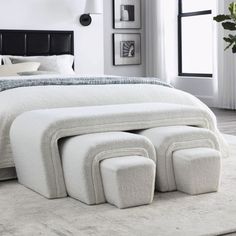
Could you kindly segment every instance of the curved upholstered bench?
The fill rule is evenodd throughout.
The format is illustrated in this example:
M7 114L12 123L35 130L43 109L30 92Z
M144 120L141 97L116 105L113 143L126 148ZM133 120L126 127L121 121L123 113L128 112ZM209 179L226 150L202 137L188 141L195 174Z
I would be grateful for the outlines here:
M206 111L192 106L186 106L174 104L158 103L144 103L140 104L128 104L88 107L65 108L38 110L27 112L17 117L13 123L10 132L11 146L18 176L19 182L48 198L57 198L67 196L60 156L58 146L58 141L62 138L78 135L100 132L117 131L124 131L145 129L163 126L176 125L193 125L206 128L211 130L217 132L216 122Z
M60 146L64 176L68 195L87 204L99 204L107 201L121 208L123 208L151 203L153 198L155 182L155 173L156 169L155 162L156 160L154 147L148 139L142 136L124 132L107 132L105 133L97 133L77 136L64 139Z
M176 151L186 149L191 149L195 154L195 156L198 156L198 150L194 148L208 148L212 149L219 150L219 145L218 140L214 133L207 129L193 127L187 126L170 126L166 127L161 127L149 129L137 132L137 133L142 135L150 139L154 146L156 150L157 165L156 180L156 189L162 192L173 191L177 189L173 164L173 153ZM221 171L216 169L215 171ZM217 172L217 177L219 174ZM206 155L207 158L207 152Z

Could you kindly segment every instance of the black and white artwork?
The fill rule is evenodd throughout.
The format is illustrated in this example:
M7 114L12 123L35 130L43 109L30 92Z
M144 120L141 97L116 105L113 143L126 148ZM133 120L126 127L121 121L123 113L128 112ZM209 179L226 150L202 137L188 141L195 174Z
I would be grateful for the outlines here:
M120 21L133 21L131 22L135 21L135 6L133 5L122 5L121 4L120 9L121 13L120 11L121 16Z
M140 65L141 63L141 35L137 33L138 34L134 34L130 33L131 34L113 34L113 64L118 66L119 65Z
M141 27L141 0L113 0L114 2L114 9L113 24L114 28L133 29L140 29Z
M121 53L121 57L135 57L135 41L121 41L120 50Z

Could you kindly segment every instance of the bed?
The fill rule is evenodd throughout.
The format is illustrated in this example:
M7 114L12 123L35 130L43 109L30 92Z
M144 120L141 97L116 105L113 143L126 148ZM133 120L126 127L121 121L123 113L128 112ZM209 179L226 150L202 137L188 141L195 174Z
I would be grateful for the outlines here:
M10 30L4 29L0 31L0 55L5 55L28 56L45 56L54 55L69 54L74 55L74 31L57 31L35 30ZM6 161L2 161L6 159L1 150L0 153L0 162L4 164L0 164L0 180L3 180L16 177L15 169L11 167L13 165ZM4 145L2 140L4 139L3 135L0 135L0 145Z
M68 107L90 106L119 104L136 103L144 103L157 102L188 105L198 107L208 112L214 122L216 122L213 114L208 107L195 97L189 94L174 88L162 82L155 78L139 78L107 76L97 77L92 76L82 77L74 75L55 75L43 74L45 75L29 76L13 77L5 79L0 79L0 179L2 180L16 177L9 136L9 131L12 123L16 117L24 112L32 110ZM51 56L49 55L74 54L73 35L73 31L44 31L0 30L0 55L6 55L33 56L38 55ZM222 143L224 143L223 137L220 137Z

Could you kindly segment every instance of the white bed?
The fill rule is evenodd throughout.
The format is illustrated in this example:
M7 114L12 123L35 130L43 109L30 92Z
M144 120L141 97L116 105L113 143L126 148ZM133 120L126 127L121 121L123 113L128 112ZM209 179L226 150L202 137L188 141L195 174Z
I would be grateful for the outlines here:
M157 102L190 105L201 108L207 111L215 123L215 117L208 107L195 97L189 94L179 90L155 84L126 84L118 83L118 84L84 85L67 85L33 86L17 86L0 92L0 180L15 177L14 165L10 143L9 132L12 123L16 117L24 112L33 110L42 109L72 107L119 104ZM10 30L0 30L0 54L8 55L27 56L33 56L44 55L48 56L66 54L73 55L74 51L73 31L44 31ZM56 79L57 75L50 74L48 75L42 75L9 77L1 78L6 83L10 80L14 79L17 81L35 79ZM67 59L67 64L71 65L72 61ZM24 43L19 46L19 40ZM40 64L42 67L42 62L40 58ZM49 69L46 63L46 70ZM70 76L65 77L70 79ZM23 58L23 64L25 59ZM224 142L222 137L222 143Z

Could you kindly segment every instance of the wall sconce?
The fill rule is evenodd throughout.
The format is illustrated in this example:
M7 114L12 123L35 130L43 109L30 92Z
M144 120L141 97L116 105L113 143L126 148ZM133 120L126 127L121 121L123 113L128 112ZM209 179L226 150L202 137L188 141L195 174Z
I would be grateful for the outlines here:
M103 5L102 0L87 0L85 10L85 14L84 14L80 16L80 21L81 25L86 26L90 25L92 21L91 14L102 14L103 12Z

